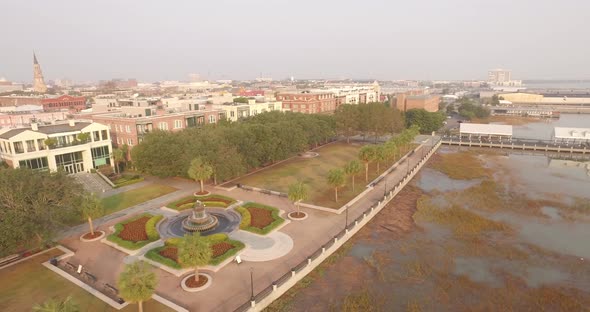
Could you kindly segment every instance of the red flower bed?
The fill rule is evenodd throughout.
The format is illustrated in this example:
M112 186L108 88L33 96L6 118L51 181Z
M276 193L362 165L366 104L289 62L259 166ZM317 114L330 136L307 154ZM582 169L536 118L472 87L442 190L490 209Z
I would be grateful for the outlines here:
M148 238L145 228L146 224L150 218L148 217L143 217L136 220L123 225L123 229L118 236L123 240L135 242L147 240Z
M176 262L178 262L178 248L176 247L169 247L160 251L159 254L164 257L168 258Z
M220 242L215 244L211 247L213 252L212 257L215 258L224 254L228 251L235 247L231 244L226 242Z
M199 279L197 281L195 277L196 276L193 276L187 279L186 282L186 286L190 287L191 288L198 288L203 286L207 283L208 279L206 276L199 275Z
M253 227L260 228L258 229L263 229L274 221L271 211L266 209L253 207L249 207L246 209L250 212L251 216L251 221L250 225Z
M91 232L85 234L83 237L83 239L91 240L92 239L99 237L102 233L99 231L95 231L94 234L89 233Z

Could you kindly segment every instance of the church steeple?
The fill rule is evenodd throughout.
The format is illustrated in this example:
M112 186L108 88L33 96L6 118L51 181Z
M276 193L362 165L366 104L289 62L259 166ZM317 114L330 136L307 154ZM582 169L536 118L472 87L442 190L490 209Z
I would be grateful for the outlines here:
M34 91L40 93L44 93L47 91L47 87L44 81L43 75L41 69L35 54L33 51L33 72L34 70L33 89Z

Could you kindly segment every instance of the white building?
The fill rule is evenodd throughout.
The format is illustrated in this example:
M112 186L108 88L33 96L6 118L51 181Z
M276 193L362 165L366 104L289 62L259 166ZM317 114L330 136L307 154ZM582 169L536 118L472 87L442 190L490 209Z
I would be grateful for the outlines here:
M226 119L234 122L240 119L245 118L256 115L261 113L273 111L282 111L282 101L265 102L267 101L258 102L254 99L249 99L247 103L228 103L220 105L213 105L212 107L215 109L222 109L225 113Z
M508 138L512 138L513 133L513 129L512 125L483 124L473 123L464 123L466 122L460 124L460 133L461 137L467 137L470 139L473 137L481 138L484 137L492 138L493 137Z
M45 126L39 126L35 123L26 128L8 129L0 130L0 158L12 168L26 167L36 170L44 170L57 171L60 167L68 173L87 172L102 165L109 165L113 164L112 155L112 146L108 127L98 123L70 121L68 123Z
M577 143L590 142L590 128L582 128L560 127L555 127L554 129L553 136L555 141L559 141L571 143Z
M494 69L489 71L488 72L488 81L491 85L495 86L508 87L518 87L522 86L522 80L511 80L511 71L503 69Z

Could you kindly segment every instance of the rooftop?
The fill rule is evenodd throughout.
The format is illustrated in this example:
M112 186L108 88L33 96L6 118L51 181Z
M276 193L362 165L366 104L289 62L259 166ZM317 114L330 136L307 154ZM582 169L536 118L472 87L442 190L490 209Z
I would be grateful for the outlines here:
M554 136L555 138L564 139L575 139L590 140L590 128L581 128L559 127L555 127L554 130Z
M47 135L52 134L58 133L75 131L79 131L91 124L90 122L75 122L73 126L68 123L51 125L45 126L39 126L37 131L34 130L30 127L26 127L14 129L9 130L1 134L0 133L0 138L5 139L9 139L23 132L28 130L37 132L47 134Z
M513 132L513 128L512 125L483 124L471 123L460 123L460 133L470 134L487 135L499 135L512 136Z

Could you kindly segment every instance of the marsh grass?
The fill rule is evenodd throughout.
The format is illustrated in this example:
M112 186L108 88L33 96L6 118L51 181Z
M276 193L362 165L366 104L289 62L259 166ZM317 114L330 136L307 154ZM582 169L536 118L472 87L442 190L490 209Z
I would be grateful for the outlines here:
M488 168L484 167L483 162L479 159L475 153L469 152L461 152L459 153L438 154L436 157L432 158L431 167L445 174L453 179L460 180L469 180L481 178L488 178L492 176L492 171Z

